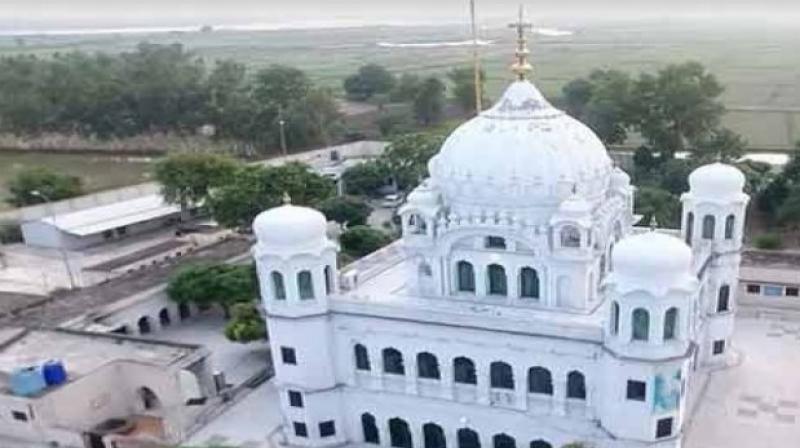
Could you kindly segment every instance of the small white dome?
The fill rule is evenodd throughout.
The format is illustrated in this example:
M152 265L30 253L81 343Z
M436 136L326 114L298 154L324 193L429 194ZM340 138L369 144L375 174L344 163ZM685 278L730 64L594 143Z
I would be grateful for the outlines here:
M615 167L612 173L611 178L611 188L615 190L620 190L625 189L630 187L631 180L629 175L624 171L618 167Z
M559 215L578 218L590 214L592 210L592 205L577 193L574 193L560 204L558 211Z
M651 231L623 238L615 247L613 253L614 277L618 283L627 282L632 286L638 286L645 285L655 287L681 286L692 274L692 253L690 248L679 238L654 231Z
M429 161L429 171L434 182L441 190L446 203L468 209L474 206L510 209L558 206L576 184L590 202L600 201L609 183L611 161L602 142L588 127L551 105L531 82L524 80L512 83L494 106L460 126L449 135L438 154Z
M731 165L716 162L711 164L704 165L694 170L689 176L690 192L695 195L705 197L719 199L725 198L742 194L745 184L745 176L739 169Z
M287 204L261 212L255 219L253 223L253 229L259 244L271 249L304 248L324 246L327 239L326 231L327 223L324 215L318 211L310 208L291 205Z
M439 206L439 195L437 191L430 187L429 183L426 181L413 190L407 197L407 204L422 208L434 208Z

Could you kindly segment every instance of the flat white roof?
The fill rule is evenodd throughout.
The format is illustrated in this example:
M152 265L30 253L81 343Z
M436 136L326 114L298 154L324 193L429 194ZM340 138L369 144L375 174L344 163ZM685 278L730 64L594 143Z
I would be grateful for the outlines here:
M160 194L154 194L132 199L125 200L110 204L59 214L54 217L43 217L40 221L54 226L64 232L78 236L85 236L99 233L117 228L160 218L180 212L180 207L166 202Z
M16 328L11 327L0 330L0 394L4 393L5 384L2 378L6 378L15 368L33 365L40 365L47 360L56 359L63 361L71 382L88 374L107 364L117 361L129 361L161 366L168 366L179 362L202 348L198 346L145 340L110 334L98 334L57 329L53 330Z

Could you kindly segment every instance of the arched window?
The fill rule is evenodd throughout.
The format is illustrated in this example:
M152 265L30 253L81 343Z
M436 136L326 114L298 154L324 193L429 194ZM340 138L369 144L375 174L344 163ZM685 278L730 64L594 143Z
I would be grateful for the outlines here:
M369 357L366 347L361 344L356 344L354 347L354 352L356 368L359 370L364 370L368 371L371 369Z
M500 295L505 296L507 293L507 280L505 270L503 267L497 264L492 264L487 267L488 286L488 291L490 295Z
M649 314L647 310L640 308L638 308L632 312L632 339L635 341L647 341L649 338Z
M533 298L538 299L540 295L539 288L539 280L537 272L535 269L528 267L523 267L520 272L520 297L527 298Z
M402 353L394 348L387 348L382 351L383 364L384 372L392 374L404 375L405 373Z
M417 362L418 376L421 378L436 379L440 379L440 371L438 361L435 355L428 352L422 352L417 355Z
M685 228L685 241L687 245L691 245L692 240L693 236L694 224L694 214L691 212L687 213Z
M724 230L725 239L733 239L734 234L735 220L735 216L732 214L726 217L725 226L725 232Z
M477 384L477 379L475 365L471 359L464 357L458 357L453 360L454 376L454 383L473 384Z
M153 410L160 409L162 406L161 402L157 395L148 387L142 387L138 389L139 397L141 401L142 406L144 410Z
M466 261L459 261L457 264L457 273L458 291L463 292L475 292L475 277L473 265Z
M377 427L375 417L369 413L365 413L361 415L361 421L364 440L367 443L376 444L380 444L380 438L379 431Z
M180 303L178 307L178 311L179 317L182 321L191 317L191 312L190 305L187 303Z
M504 238L496 236L490 236L485 238L484 245L485 248L494 249L506 249L506 242Z
M137 325L138 325L139 334L141 335L145 335L151 333L152 330L150 321L148 316L142 316L138 321Z
M478 433L471 429L467 428L462 428L457 431L458 447L456 448L481 448L480 439Z
M601 280L604 276L606 272L606 256L607 255L603 254L600 259L599 272L599 277Z
M275 300L286 300L286 295L284 282L282 274L274 270L271 274L272 285L273 293Z
M427 263L426 262L422 262L418 265L419 275L423 277L428 277L432 276L432 270L431 266Z
M726 284L720 287L718 293L717 312L724 312L729 311L730 287Z
M503 433L504 434L498 434L493 436L493 448L516 448L516 443L514 438L508 435Z
M168 309L167 308L163 308L159 313L159 320L161 327L166 327L170 325L171 325L171 317Z
M423 427L424 448L446 448L446 442L443 430L439 425L432 423L426 423Z
M332 270L331 266L326 265L324 269L325 282L326 294L331 294L334 288L334 282Z
M314 299L314 291L313 286L312 275L310 271L302 271L297 274L297 278L299 298L302 300Z
M560 233L560 237L561 247L576 248L580 247L581 240L580 236L580 232L578 228L573 226L566 226L561 229Z
M398 418L391 418L389 422L390 441L392 447L401 448L413 448L411 433L408 424L405 420Z
M618 302L611 302L611 314L610 318L611 332L613 335L617 335L619 331L619 324L620 308Z
M577 371L572 371L568 373L567 380L567 398L584 400L586 396L585 378L583 374Z
M678 315L678 309L672 306L665 314L664 320L663 339L666 340L673 340L676 336L677 325Z
M545 368L536 366L529 369L528 376L528 388L530 393L535 393L551 395L553 394L553 389L552 376L549 370Z
M490 384L492 388L509 389L514 389L514 383L513 372L510 365L505 362L497 361L490 364Z
M541 440L535 440L530 443L530 448L552 448L551 444L545 441Z
M715 233L715 217L712 215L705 215L703 219L702 234L702 239L714 239Z

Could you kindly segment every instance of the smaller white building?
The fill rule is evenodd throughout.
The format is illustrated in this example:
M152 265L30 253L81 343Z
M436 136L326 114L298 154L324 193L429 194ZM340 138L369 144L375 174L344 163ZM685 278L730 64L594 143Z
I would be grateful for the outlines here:
M173 445L183 441L216 393L208 358L210 354L203 346L147 340L117 335L65 330L32 330L21 328L0 329L0 446L53 446L83 448L125 447L135 440ZM40 365L51 359L63 361L67 376L66 382L23 396L13 391L12 376L16 369Z
M23 223L21 227L25 244L29 246L73 250L81 249L133 235L174 225L181 221L181 207L166 202L160 194L152 194L146 196L79 210L60 213Z

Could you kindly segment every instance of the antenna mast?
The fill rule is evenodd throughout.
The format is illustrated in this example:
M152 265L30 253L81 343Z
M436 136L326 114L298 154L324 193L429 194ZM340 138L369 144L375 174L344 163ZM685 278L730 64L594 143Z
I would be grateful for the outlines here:
M482 110L482 97L481 74L478 43L478 38L476 22L475 7L475 0L470 0L471 29L473 41L473 64L474 78L475 100L476 114L480 114Z

